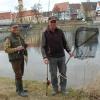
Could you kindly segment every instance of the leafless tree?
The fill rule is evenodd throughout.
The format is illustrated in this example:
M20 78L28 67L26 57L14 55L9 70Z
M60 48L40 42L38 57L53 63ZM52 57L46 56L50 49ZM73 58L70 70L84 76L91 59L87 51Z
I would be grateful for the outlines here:
M32 10L38 23L39 23L39 17L40 11L42 8L41 4L39 2L38 4L34 4L34 7L33 5Z

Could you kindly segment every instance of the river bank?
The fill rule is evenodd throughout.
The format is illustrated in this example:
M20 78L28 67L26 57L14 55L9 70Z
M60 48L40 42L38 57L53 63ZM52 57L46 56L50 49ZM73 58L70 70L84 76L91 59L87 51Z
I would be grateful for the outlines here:
M29 94L29 96L27 97L21 97L16 94L15 89L14 80L13 80L9 78L2 78L4 77L0 78L0 100L100 100L100 81L98 82L96 81L95 85L91 85L91 87L89 84L89 87L86 87L82 89L75 89L69 88L68 90L69 92L67 96L63 96L60 92L59 94L55 96L51 96L51 90L52 92L51 85L48 87L48 96L45 95L45 89L46 83L41 81L30 81L24 80L24 86L27 90L28 88Z

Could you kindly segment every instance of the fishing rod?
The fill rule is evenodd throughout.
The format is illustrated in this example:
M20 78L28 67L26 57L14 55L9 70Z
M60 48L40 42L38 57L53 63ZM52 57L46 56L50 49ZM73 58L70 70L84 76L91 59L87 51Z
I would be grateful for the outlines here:
M50 84L50 80L48 78L48 63L47 65L47 72L46 85L46 97L48 94L48 87ZM50 4L50 0L48 2L48 18L49 16L49 12Z
M50 80L48 78L48 63L47 65L47 73L46 77L47 75L46 80L46 97L48 94L48 87L50 84Z

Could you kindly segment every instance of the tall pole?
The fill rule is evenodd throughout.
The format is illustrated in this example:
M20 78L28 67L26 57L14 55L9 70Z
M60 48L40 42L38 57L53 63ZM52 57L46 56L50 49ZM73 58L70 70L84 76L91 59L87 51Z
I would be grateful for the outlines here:
M48 18L50 15L50 10L49 12L50 6L50 0L49 0L48 5Z

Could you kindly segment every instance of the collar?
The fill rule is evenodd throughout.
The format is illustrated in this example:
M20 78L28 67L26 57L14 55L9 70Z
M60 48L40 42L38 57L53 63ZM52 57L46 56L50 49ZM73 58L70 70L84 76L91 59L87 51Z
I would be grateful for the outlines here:
M16 35L16 33L12 33L12 36L15 37L20 37L20 35Z
M49 27L48 25L47 30L48 32L52 32ZM57 26L54 31L54 33L57 29L58 30Z

